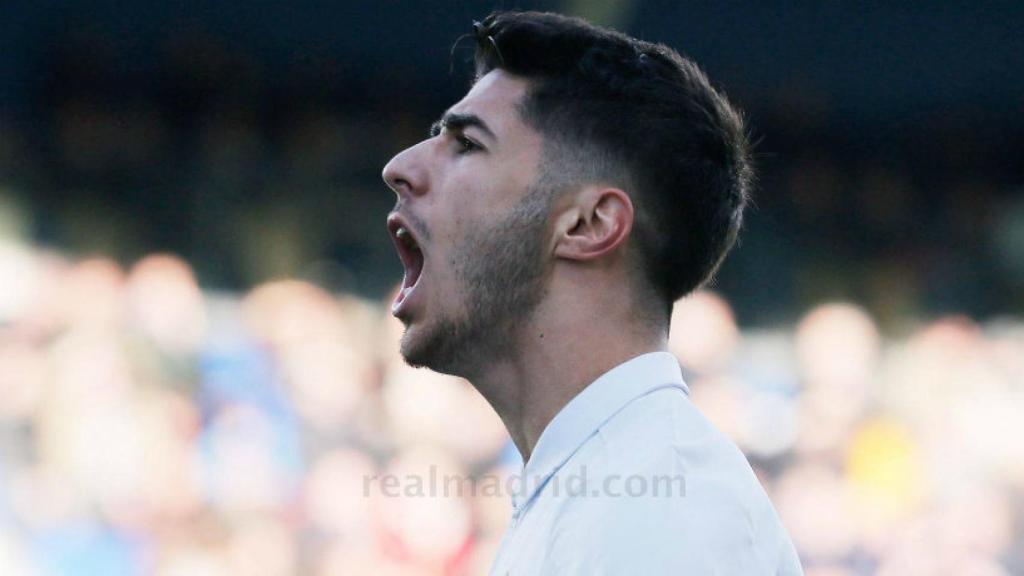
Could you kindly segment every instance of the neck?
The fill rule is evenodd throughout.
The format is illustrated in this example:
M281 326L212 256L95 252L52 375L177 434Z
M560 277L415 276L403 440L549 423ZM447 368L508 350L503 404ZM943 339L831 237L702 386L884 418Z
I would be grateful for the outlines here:
M501 417L524 461L528 461L544 429L564 406L599 376L621 363L644 353L667 350L667 337L663 331L639 325L634 316L624 310L621 314L606 313L598 320L591 314L572 314L572 303L560 308L557 302L549 302L538 308L517 334L515 353L499 361L481 367L478 373L466 375Z

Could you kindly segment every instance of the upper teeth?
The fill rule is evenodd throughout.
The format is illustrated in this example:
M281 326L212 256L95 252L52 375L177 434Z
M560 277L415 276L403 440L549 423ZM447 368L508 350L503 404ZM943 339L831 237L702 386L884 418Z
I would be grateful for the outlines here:
M412 249L419 249L414 239L411 234L404 226L400 226L396 231L396 238L401 242L408 247Z

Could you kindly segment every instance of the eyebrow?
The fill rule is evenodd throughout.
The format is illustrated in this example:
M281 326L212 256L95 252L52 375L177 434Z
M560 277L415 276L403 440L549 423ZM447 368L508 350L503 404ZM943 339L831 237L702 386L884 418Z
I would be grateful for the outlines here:
M430 137L436 136L444 129L460 131L470 127L478 128L493 140L497 140L496 135L480 117L474 114L462 113L446 112L440 119L433 123L430 129Z

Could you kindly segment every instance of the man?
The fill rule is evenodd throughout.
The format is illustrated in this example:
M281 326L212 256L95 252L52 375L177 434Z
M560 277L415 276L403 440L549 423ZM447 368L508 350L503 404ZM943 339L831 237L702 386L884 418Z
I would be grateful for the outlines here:
M382 174L399 199L387 223L405 268L405 278L391 310L406 326L400 349L408 363L467 378L498 412L525 462L522 489L513 494L514 513L491 574L628 574L801 574L793 547L743 454L693 408L677 362L666 350L672 303L710 279L737 236L752 174L742 119L695 65L666 46L649 43L553 13L495 13L473 27L477 44L475 81L470 91L435 123L429 138L395 156Z

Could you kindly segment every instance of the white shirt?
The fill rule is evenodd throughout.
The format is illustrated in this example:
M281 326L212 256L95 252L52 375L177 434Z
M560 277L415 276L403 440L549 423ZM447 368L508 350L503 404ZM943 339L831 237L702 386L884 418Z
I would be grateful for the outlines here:
M490 573L494 576L580 575L585 576L618 575L787 576L802 574L797 554L775 511L742 452L693 407L676 358L667 352L640 355L606 372L571 400L547 425L521 475L521 489L513 489L513 514Z

